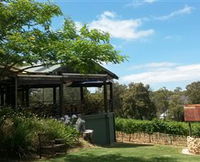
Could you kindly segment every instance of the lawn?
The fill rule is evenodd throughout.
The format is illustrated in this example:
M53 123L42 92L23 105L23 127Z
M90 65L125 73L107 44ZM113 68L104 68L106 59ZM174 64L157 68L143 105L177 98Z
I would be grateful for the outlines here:
M200 160L200 156L185 155L181 154L182 147L169 146L163 145L150 145L132 144L118 143L113 146L110 147L96 148L83 149L77 152L70 153L66 156L58 157L47 161L55 162L59 161L70 162L199 162Z

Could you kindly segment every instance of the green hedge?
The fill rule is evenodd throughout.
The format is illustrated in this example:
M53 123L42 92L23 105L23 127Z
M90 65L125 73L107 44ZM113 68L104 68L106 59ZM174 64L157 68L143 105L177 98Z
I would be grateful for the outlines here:
M116 130L119 131L129 134L136 133L146 133L151 134L155 132L157 132L174 135L182 135L187 136L189 133L189 128L187 123L183 122L168 121L158 120L154 120L150 121L146 120L138 120L130 119L116 118ZM193 123L192 126L192 135L195 136L200 137L200 123Z
M8 152L9 156L17 156L19 157L28 155L30 153L36 153L38 146L38 134L41 133L45 133L50 138L60 138L64 139L66 144L70 146L72 146L76 144L78 140L79 135L77 131L73 128L69 126L67 126L63 123L55 119L37 117L36 115L28 113L17 111L15 111L11 109L5 108L7 109L0 109L0 154L2 154L2 152Z

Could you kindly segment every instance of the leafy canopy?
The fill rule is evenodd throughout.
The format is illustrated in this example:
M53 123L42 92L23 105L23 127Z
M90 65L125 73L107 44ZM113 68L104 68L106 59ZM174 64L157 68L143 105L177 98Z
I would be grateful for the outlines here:
M150 96L150 89L149 85L145 85L142 83L130 83L128 86L128 87L125 92L121 95L122 99L122 104L123 114L122 116L127 118L144 119L152 119L156 114L155 106L153 102L151 101Z
M191 104L199 104L200 102L200 81L196 81L198 82L193 82L190 84L186 86L186 94L188 97L190 105Z
M58 30L53 30L51 26L51 21L54 16L62 16L62 13L59 7L49 2L43 3L32 0L2 0L0 3L0 65L4 67L8 70L13 67L25 65L31 67L37 64L48 65L60 63L66 65L73 65L74 68L82 71L82 72L94 69L95 63L109 62L114 63L119 63L125 60L127 58L120 55L110 43L110 38L109 34L95 29L91 30L88 29L87 25L83 26L80 30L77 29L75 23L70 19L65 19L63 26Z

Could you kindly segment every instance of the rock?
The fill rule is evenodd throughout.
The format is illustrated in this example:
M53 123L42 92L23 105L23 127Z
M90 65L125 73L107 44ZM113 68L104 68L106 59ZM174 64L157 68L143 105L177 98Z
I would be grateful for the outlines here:
M200 138L195 138L188 136L187 139L187 146L190 153L199 154L200 154Z

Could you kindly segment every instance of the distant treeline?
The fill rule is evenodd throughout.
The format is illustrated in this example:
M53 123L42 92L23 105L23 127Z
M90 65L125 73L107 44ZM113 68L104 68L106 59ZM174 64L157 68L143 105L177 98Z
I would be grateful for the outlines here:
M142 83L131 83L128 85L123 85L118 83L114 83L114 90L113 88L114 94L114 102L113 100L115 114L119 117L126 118L132 118L142 120L151 120L154 118L171 120L180 121L184 120L183 112L184 104L196 104L200 103L200 82L194 82L188 85L187 85L185 91L178 87L173 90L169 90L164 87L159 89L155 91L152 90L149 85L145 85ZM99 103L97 106L99 110L103 105L102 89L99 89L96 93L92 94L88 94L88 98L87 102L92 102L92 104Z

